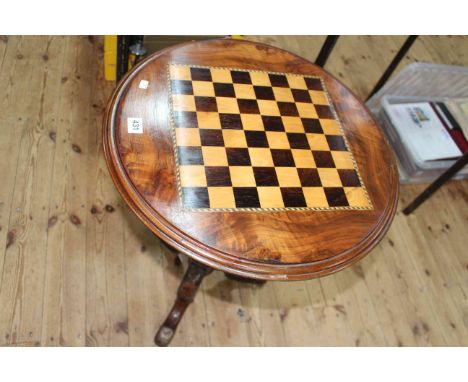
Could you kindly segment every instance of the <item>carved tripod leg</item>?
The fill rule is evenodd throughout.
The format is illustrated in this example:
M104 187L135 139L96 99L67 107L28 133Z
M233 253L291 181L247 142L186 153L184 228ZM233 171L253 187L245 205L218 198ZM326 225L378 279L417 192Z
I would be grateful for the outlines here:
M168 316L158 331L155 337L155 343L159 346L167 346L172 339L179 323L186 309L193 301L197 291L204 277L212 272L213 269L194 261L190 261L188 268L178 289L177 298Z

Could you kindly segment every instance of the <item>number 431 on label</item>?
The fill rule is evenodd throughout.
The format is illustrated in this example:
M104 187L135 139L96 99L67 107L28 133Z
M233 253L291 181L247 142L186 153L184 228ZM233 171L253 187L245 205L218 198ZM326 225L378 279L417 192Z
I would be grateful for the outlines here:
M143 132L143 125L142 118L137 118L131 117L133 118L127 118L127 121L128 133L137 134L142 134Z

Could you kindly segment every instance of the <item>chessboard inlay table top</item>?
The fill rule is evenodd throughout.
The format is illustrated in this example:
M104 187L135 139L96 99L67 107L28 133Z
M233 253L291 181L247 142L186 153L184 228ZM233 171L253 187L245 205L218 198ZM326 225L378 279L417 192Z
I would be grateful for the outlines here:
M185 208L201 210L295 210L372 209L371 204L352 153L347 144L346 138L322 80L316 76L306 76L290 73L275 73L234 68L210 67L170 64L168 69L174 148L177 157L178 185L180 197Z

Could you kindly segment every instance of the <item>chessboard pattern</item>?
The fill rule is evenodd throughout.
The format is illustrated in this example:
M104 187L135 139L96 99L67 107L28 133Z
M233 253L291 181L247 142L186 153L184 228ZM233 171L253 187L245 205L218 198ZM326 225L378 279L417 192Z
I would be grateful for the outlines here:
M234 211L239 210L302 210L373 209L359 172L321 78L288 73L275 73L240 69L170 64L168 70L174 147L177 165L177 181L183 208L211 211L216 210Z

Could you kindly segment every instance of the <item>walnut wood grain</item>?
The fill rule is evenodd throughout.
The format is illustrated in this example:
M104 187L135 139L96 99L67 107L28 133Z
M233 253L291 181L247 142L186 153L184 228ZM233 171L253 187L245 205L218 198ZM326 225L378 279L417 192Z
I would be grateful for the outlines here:
M155 53L132 70L119 84L109 102L104 120L103 139L105 155L110 173L118 189L129 206L153 232L170 245L205 265L244 277L276 280L303 279L322 276L339 270L363 257L376 245L386 232L395 213L398 193L398 179L395 160L387 141L363 104L343 85L326 71L291 53L265 45L243 41L225 39L181 44ZM171 135L169 93L167 82L168 63L236 68L298 74L321 77L328 91L374 208L363 211L351 211L205 212L183 210L177 191L176 168ZM144 134L127 134L127 120L130 116L144 118ZM140 80L150 81L148 89L139 89Z

